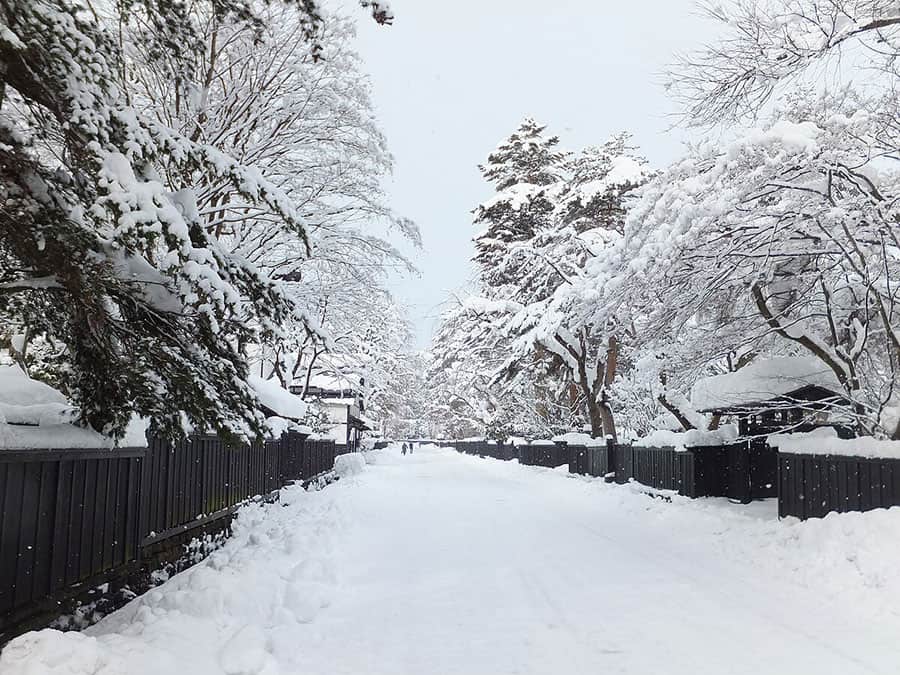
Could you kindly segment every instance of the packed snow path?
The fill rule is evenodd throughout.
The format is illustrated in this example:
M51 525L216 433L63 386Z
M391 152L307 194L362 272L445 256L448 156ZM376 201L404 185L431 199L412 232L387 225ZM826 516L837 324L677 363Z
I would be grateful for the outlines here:
M803 524L775 521L769 504L748 511L716 500L666 502L646 496L635 487L607 485L552 471L460 455L450 450L423 448L404 458L393 448L372 454L367 469L319 492L286 491L283 505L250 508L241 515L234 538L206 562L176 577L83 634L45 631L18 639L2 654L2 673L160 673L442 675L663 673L670 674L842 674L900 672L900 616L897 612L899 510L841 516Z

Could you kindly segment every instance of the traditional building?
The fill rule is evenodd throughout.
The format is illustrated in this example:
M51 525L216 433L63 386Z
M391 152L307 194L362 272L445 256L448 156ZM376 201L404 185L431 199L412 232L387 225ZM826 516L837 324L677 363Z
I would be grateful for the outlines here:
M335 440L336 444L345 448L349 452L357 451L363 432L371 429L369 422L364 416L365 404L363 393L364 380L357 376L338 373L317 373L310 377L308 383L292 385L291 391L298 394L303 393L307 401L313 402L326 417L328 428L325 434Z
M691 403L696 410L732 420L736 423L742 437L764 436L775 433L804 432L824 426L834 427L840 435L852 434L846 413L849 402L841 392L842 388L833 372L819 360L809 357L783 357L756 361L737 371L701 379L694 386L691 393Z

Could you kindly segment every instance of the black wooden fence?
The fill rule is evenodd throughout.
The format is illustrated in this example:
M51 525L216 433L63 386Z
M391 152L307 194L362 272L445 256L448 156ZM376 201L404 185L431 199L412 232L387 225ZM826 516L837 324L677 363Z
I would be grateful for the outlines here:
M780 517L793 516L803 519L823 516L830 512L869 511L873 509L900 505L900 459L873 458L821 455L780 454L778 464L778 508Z
M13 635L14 630L40 615L51 616L61 597L139 568L145 559L178 536L223 521L248 499L268 496L291 481L307 481L333 468L335 453L333 441L314 441L292 432L277 440L245 444L230 444L215 436L198 435L173 443L151 438L147 448L104 450L0 450L0 644Z
M569 463L571 454L570 449L565 443L533 443L526 445L518 446L518 457L520 464L532 466L539 466L551 468L557 467Z
M762 439L719 446L699 446L676 451L673 447L647 447L610 444L596 447L559 443L514 446L483 441L440 442L467 454L500 459L517 459L525 465L557 466L568 462L570 472L598 477L614 475L617 483L633 481L654 489L675 491L687 497L727 497L733 501L745 503L758 499L778 497L778 517L792 516L800 518L822 517L830 512L862 511L900 505L900 459L872 458L820 455L781 454Z
M604 477L613 472L610 463L610 449L606 446L596 446L588 447L581 445L570 445L569 472L596 477Z
M488 457L500 460L511 460L517 458L516 448L512 445L498 442L491 442L482 440L476 441L458 441L451 444L460 452L470 455L482 457Z

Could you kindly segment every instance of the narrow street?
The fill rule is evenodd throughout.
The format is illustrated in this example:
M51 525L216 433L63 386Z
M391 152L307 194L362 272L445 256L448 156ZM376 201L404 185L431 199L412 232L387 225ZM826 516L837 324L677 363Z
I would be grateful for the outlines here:
M104 673L360 674L381 675L537 673L798 674L896 673L900 667L900 616L889 606L897 578L877 578L892 565L862 551L842 554L854 536L867 538L857 514L807 523L777 522L769 504L749 510L717 500L653 500L630 486L614 486L553 471L464 456L447 449L421 448L408 457L391 448L372 454L366 471L313 494L289 490L282 505L250 508L241 516L235 537L205 563L178 576L82 634L39 633L30 658L42 653L44 670L17 669L15 649L4 653L3 673ZM897 514L885 511L877 515L881 536L897 535ZM819 528L805 537L800 528Z

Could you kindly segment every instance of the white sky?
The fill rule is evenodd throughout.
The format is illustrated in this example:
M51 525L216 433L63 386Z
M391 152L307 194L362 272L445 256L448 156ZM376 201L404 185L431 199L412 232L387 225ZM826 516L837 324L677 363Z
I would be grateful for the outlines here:
M508 136L525 116L533 116L561 137L563 146L573 149L599 143L614 132L628 129L652 164L660 167L678 155L685 132L669 130L674 107L667 99L659 76L675 52L691 50L712 37L713 25L699 15L694 0L607 1L603 0L391 0L396 19L392 27L379 27L351 2L347 9L359 16L359 48L372 79L377 114L396 159L396 174L388 188L396 210L419 223L425 249L415 255L422 277L398 281L394 292L408 306L417 330L419 348L427 345L443 302L471 276L472 209L491 193L476 169L500 140Z

